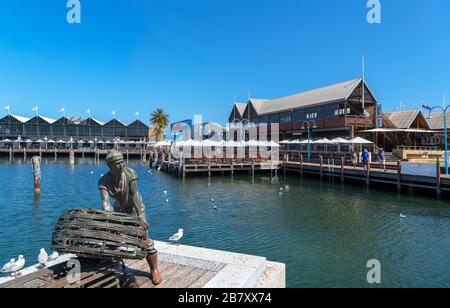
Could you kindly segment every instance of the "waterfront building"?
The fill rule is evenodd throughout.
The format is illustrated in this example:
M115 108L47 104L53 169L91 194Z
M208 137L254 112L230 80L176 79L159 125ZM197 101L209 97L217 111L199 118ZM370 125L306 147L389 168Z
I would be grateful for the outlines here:
M429 126L433 133L422 136L422 144L427 146L438 147L442 149L444 148L444 116L442 111L437 112L431 112L431 118L428 118L428 112L425 113L425 117ZM450 115L448 115L447 120L447 128L450 129Z
M280 139L307 139L307 134L303 124L308 121L312 121L316 124L313 133L315 138L323 138L348 137L353 138L358 130L366 130L375 128L377 124L377 112L378 102L370 89L362 78L357 78L352 80L339 83L317 89L272 100L260 99L250 99L247 103L242 119L257 124L279 124L280 134ZM234 104L229 120L232 118L239 119L239 111L243 106Z
M71 138L79 140L85 138L112 139L120 139L140 141L148 139L149 133L149 127L139 120L137 120L128 125L116 119L110 121L105 123L93 118L63 117L57 120L42 116L36 116L30 119L25 117L14 115L8 115L0 120L0 139L6 139L17 140L19 137L24 140L27 139L34 140L55 139L67 141Z

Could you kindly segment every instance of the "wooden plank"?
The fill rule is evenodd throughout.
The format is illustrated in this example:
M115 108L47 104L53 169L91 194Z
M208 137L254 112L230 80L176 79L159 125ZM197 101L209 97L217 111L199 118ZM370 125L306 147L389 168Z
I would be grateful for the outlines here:
M190 285L189 284L188 288L202 288L213 278L217 275L217 272L209 271L206 272L206 273L201 276L195 281Z
M171 285L172 288L186 288L193 284L197 280L208 272L208 270L199 268L194 268L191 272L185 275L178 280L173 282Z
M15 279L0 285L0 288L22 288L26 286L24 285L34 280L39 279L45 277L52 277L53 275L53 271L49 269L42 269L37 272L15 278Z
M178 287L176 285L177 281L180 281L196 269L196 268L188 266L185 266L181 265L175 272L166 279L158 286L155 288L174 288Z

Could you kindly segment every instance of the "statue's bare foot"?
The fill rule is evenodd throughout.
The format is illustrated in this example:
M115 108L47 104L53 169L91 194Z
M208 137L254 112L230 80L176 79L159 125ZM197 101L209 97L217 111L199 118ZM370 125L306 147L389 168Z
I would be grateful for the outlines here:
M153 270L151 271L151 275L152 283L155 285L160 285L162 282L162 278L158 270Z

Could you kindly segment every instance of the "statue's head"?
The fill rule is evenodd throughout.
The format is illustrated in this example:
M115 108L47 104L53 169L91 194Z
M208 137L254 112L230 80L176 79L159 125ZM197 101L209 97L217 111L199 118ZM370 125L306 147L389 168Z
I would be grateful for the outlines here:
M106 159L107 164L109 168L113 174L119 174L123 171L124 167L124 159L123 155L119 152L114 150L108 152Z

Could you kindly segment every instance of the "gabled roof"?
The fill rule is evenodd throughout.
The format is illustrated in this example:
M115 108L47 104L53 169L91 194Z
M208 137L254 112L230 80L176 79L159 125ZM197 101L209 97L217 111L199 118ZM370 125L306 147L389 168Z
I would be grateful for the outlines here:
M52 124L56 122L56 120L51 118L46 117L38 115L39 116L36 116L28 120L27 122L29 122L36 119L40 119L49 124Z
M270 100L264 99L259 99L251 98L248 103L249 104L251 104L257 113L260 114L261 109L264 103L270 102Z
M139 120L135 120L135 121L129 124L128 127L133 127L135 126L141 128L148 128L150 127L143 122Z
M42 116L37 116L39 117L50 124L54 124L52 123L56 122L56 120L51 118Z
M431 130L444 130L444 116L442 111L438 111L440 112L432 112L431 115L432 118L430 120L428 117L428 113L425 114L427 122L430 127ZM450 117L447 117L447 127L450 128Z
M244 116L243 115L245 111L245 107L246 109L247 104L243 103L235 103L235 106L237 110L240 114L240 116Z
M103 125L114 125L127 126L124 123L117 119L113 119L111 120L105 124Z
M386 113L385 112L385 117L397 128L402 129L406 129L410 128L414 121L421 113L420 109L413 109L409 110L404 110Z
M15 115L9 115L13 118L22 123L25 123L31 119L26 117Z
M362 78L357 78L352 80L343 82L320 88L297 94L273 100L269 102L265 102L261 103L258 113L261 114L268 114L296 108L305 107L322 103L346 100L362 82Z

